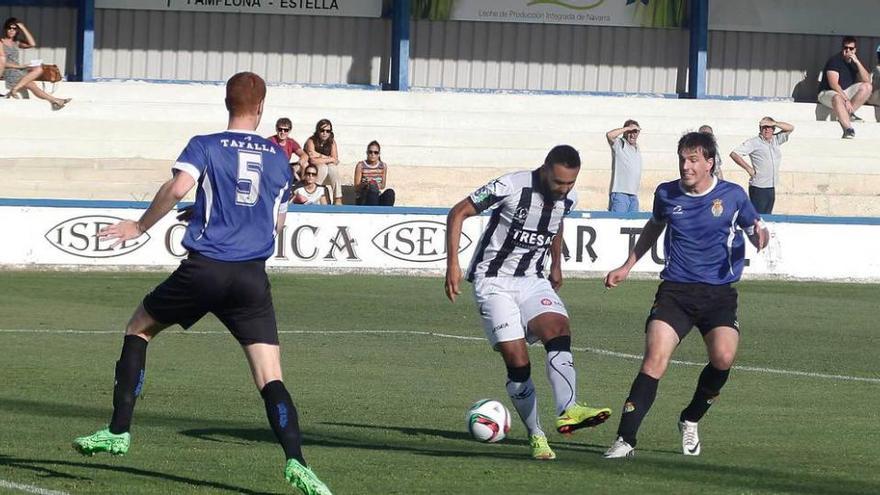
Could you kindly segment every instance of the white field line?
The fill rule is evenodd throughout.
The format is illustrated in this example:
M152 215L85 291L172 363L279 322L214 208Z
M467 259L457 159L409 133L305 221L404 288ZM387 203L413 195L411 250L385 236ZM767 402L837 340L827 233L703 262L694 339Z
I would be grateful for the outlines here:
M279 330L279 334L349 335L355 334L394 335L408 335L425 336L458 340L486 342L484 337L464 336L425 331L389 330L340 330L336 331L284 330ZM880 384L880 378L863 377L793 370L788 370L762 367L735 365L736 370L760 373L843 381L863 382ZM0 329L0 334L10 333L53 334L121 334L122 330L85 330L63 329ZM625 353L602 349L587 347L573 347L572 350L631 360L641 360L643 355ZM706 362L696 362L680 360L670 360L670 363L685 366L705 366ZM205 335L223 335L222 332L197 331L187 330L184 334Z
M0 488L19 491L39 495L70 495L66 492L58 491L41 488L36 486L16 483L0 479Z

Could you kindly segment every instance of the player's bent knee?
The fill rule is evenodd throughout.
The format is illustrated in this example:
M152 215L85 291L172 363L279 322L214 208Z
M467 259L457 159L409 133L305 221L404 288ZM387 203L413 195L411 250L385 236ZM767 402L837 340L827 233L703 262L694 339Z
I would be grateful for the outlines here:
M529 322L529 326L532 331L541 338L542 342L546 343L561 336L571 336L569 320L565 315L550 312L544 313L534 318Z
M570 334L566 334L560 335L546 341L544 345L546 352L570 352L571 346L571 338Z
M530 376L531 367L529 361L525 365L513 367L507 366L507 376L510 381L521 383L529 380Z
M640 371L645 374L655 379L660 379L664 375L667 368L669 359L657 356L649 356L651 355L645 357Z
M735 352L723 352L714 354L710 360L713 367L720 370L726 370L731 368L735 362L736 354Z
M149 341L154 337L162 330L168 326L158 322L145 310L141 303L132 315L126 326L125 335L136 335Z

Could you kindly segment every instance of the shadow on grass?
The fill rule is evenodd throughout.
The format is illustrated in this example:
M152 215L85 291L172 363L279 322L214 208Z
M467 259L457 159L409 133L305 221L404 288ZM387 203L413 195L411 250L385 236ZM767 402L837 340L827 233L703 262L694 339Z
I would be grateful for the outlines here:
M349 435L333 435L306 430L303 434L303 445L375 451L402 452L439 457L477 457L482 456L500 459L508 459L519 460L528 459L521 451L515 452L491 452L487 450L480 451L453 449L446 450L391 443L373 439L359 440ZM180 431L180 434L201 440L215 442L234 444L241 444L245 442L265 442L276 443L276 440L268 426L264 428L201 428ZM499 450L505 448L499 444L485 444L492 448Z
M65 419L76 418L94 419L99 425L101 421L108 421L112 413L112 409L109 404L105 407L87 406L75 404L0 397L0 411L11 413L25 414L32 417L48 417ZM243 427L250 426L253 424L240 421L234 421L215 418L201 419L197 417L166 414L151 412L147 407L141 407L136 412L137 424L142 425L178 427L182 425L194 427L208 425L216 426Z
M322 422L317 425L332 427L336 431L352 428L379 432L377 437L364 438L360 439L355 435L341 433L335 434L313 428L303 432L303 444L318 446L378 451L403 452L436 457L460 457L464 458L483 457L521 461L530 461L527 448L528 442L521 439L505 439L502 443L490 444L475 442L467 432L427 428L419 428L338 422ZM199 428L180 431L180 434L205 441L242 445L248 442L277 442L271 431L267 428ZM580 443L551 441L551 446L558 451L578 452L597 455L604 451L604 447ZM415 445L399 441L395 442L388 432L397 433L420 440L427 438L449 440L456 442L448 448L442 448L435 444L431 446ZM569 457L565 461L574 460Z
M601 457L604 447L567 442L550 442L557 452L569 451L570 455L560 456L555 463L576 464L582 469L617 475L623 483L637 479L652 480L691 486L715 487L722 491L737 489L747 491L778 493L860 495L878 493L877 486L869 481L825 474L815 474L790 466L779 468L732 465L721 458L705 456L696 458L686 458L677 451L656 449L639 449L640 456L632 460L606 460ZM383 432L394 432L420 439L430 437L442 440L451 440L456 443L445 449L437 445L425 446L392 441L393 437L361 438L348 433L335 435L311 430L304 433L303 445L348 449L405 453L442 458L481 458L527 462L532 462L526 453L526 441L509 439L500 444L482 444L475 442L464 432L425 428L415 428L339 422L322 422L317 425L339 428L353 428ZM243 442L276 442L270 430L259 428L245 429L206 428L182 431L181 434L209 441L238 443ZM584 455L571 455L578 452Z
M173 474L151 471L125 466L121 466L91 462L77 462L54 459L37 459L15 458L0 453L0 466L7 466L20 469L25 469L44 473L48 477L78 480L92 480L88 478L71 475L52 469L44 467L42 465L65 466L73 468L94 469L179 483L188 487L194 486L250 495L279 495L281 492L257 492L246 488L228 484L185 477Z
M831 493L846 495L880 493L877 484L865 479L875 475L863 472L862 479L853 479L850 473L829 471L816 474L792 465L784 465L780 468L743 466L705 455L697 458L686 458L669 450L638 449L640 454L633 462L615 462L602 459L599 454L605 446L576 443L572 441L553 441L552 445L559 451L581 452L587 455L561 457L558 462L577 463L585 469L594 469L621 475L620 480L639 478L730 489L734 487L746 491L783 492L816 495ZM304 432L304 444L309 445L377 451L402 452L436 457L483 458L528 461L523 440L513 439L498 445L475 443L465 432L425 428L416 428L341 422L327 422L314 425ZM180 433L200 440L241 444L245 442L276 442L268 426L255 428L253 423L215 419L203 419L138 411L138 423L174 428L189 427ZM76 478L43 466L47 465L96 468L162 479L240 493L256 493L243 488L121 466L94 463L31 459L19 459L0 455L0 464L42 472L50 476ZM0 398L0 411L61 418L101 418L109 415L109 408L93 407L28 400ZM428 437L456 442L447 449L396 442L388 431L414 437ZM378 438L359 438L349 432L334 434L323 431L329 428L371 430L381 432Z

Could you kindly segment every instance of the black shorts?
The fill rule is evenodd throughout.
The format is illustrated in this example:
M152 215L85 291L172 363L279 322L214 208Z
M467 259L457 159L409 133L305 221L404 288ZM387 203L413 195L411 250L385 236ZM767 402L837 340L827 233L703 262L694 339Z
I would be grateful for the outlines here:
M143 307L153 319L164 324L179 324L185 328L189 328L210 311L225 325L242 346L257 343L278 344L277 327L269 280L265 271L265 261L257 260L238 262L227 262L214 260L193 251L169 277L143 299Z
M668 323L682 340L689 333L693 326L697 326L701 334L705 336L711 330L720 326L730 327L739 331L737 316L737 303L738 295L736 289L727 284L718 286L699 283L680 283L663 281L658 288L652 308L646 322L646 327L653 320L659 320Z

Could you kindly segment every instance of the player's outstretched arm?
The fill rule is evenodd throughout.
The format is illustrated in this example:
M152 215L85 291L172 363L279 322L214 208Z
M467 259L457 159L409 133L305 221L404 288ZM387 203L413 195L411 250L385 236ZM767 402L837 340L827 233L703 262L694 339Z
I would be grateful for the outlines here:
M445 282L445 292L447 297L451 302L455 302L456 297L460 294L460 283L462 275L458 255L460 244L460 239L463 223L466 218L473 216L477 214L476 208L469 198L465 198L454 206L447 215L446 239L447 249L447 264Z
M656 222L652 217L646 224L633 249L624 264L608 273L605 278L605 288L611 288L615 287L620 283L624 281L633 267L638 261L656 242L665 227L665 223Z
M115 247L128 240L134 239L140 236L171 211L179 201L183 199L195 184L195 179L186 172L177 172L173 178L163 184L159 189L147 210L138 221L127 220L102 228L99 232L99 240L117 240L111 247Z

